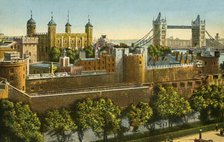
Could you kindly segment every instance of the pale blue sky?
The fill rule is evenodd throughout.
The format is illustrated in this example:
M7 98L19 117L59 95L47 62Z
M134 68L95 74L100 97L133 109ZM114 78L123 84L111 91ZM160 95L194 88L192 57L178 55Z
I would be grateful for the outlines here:
M33 10L33 17L37 24L37 32L47 32L47 23L49 22L52 10L54 13L54 19L57 24L57 32L64 32L64 27L67 17L67 11L70 10L70 22L72 25L72 32L84 32L84 27L87 21L88 15L89 14L91 18L91 22L94 27L94 37L98 38L102 34L107 34L108 38L115 39L134 39L142 37L145 34L152 28L152 21L158 14L161 10L162 17L166 17L168 24L185 25L190 25L192 20L200 13L201 18L206 20L206 29L213 35L218 32L222 38L224 35L224 0L0 0L0 33L4 33L6 35L25 35L26 31L26 23L30 16L30 10ZM174 30L168 30L168 36L179 37L189 39L191 33L190 31Z

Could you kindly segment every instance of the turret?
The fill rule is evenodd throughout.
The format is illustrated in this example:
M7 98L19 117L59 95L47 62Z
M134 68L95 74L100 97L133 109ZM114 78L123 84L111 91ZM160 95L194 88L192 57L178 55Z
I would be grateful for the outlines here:
M52 14L51 19L48 24L48 33L49 45L50 47L54 47L55 46L56 38L56 24L53 19L53 12Z
M85 26L85 31L87 35L87 46L91 46L92 44L92 39L93 27L90 22L90 18L88 18L88 22Z
M36 33L36 23L32 17L32 10L31 12L31 17L27 22L27 36L31 37L35 35Z
M193 21L192 22L192 47L204 47L206 46L206 42L205 33L206 32L205 25L205 20L202 20L200 19L200 15L198 15L196 19Z
M165 46L167 45L166 40L166 34L167 26L166 19L161 18L161 13L159 12L158 16L155 21L154 19L153 22L153 37L154 35L153 41L153 45L160 45Z
M68 17L67 22L65 26L65 32L67 33L71 33L71 24L69 22L69 12L67 17L67 19Z

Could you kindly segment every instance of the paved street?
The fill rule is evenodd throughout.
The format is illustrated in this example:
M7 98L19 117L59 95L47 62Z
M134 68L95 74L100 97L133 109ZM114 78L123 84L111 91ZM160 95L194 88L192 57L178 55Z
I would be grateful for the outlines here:
M221 136L219 133L219 131L210 131L202 133L202 138L207 140L212 139L213 141L214 142L224 142L224 136ZM197 138L200 136L197 134L193 135L188 136L175 139L174 138L174 142L193 142L195 138Z

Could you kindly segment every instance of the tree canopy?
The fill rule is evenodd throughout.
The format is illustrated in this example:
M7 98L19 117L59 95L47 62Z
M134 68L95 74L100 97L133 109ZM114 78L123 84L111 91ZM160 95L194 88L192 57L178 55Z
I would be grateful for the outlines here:
M61 55L61 51L60 48L59 48L54 47L50 49L49 55L50 61L57 62L58 62Z
M153 113L151 107L146 103L140 102L136 105L133 104L131 105L127 108L127 118L128 116L130 126L133 126L134 127L133 131L135 131L140 127L138 126L145 125L147 123L152 116Z
M168 47L164 46L150 45L148 48L148 53L152 59L154 63L158 60L159 57L167 55L169 53L171 53L171 49Z
M99 129L96 131L95 132L100 136L102 133L104 138L105 142L107 140L107 136L112 133L115 134L117 134L120 128L121 119L120 118L121 111L119 107L118 106L113 104L113 102L109 99L104 99L102 98L96 101L95 102L95 106L97 109L97 111L99 119L98 119L101 125L100 129Z
M85 130L90 129L94 130L92 131L98 131L96 130L100 127L98 119L99 119L97 112L97 109L94 105L94 101L88 98L84 100L79 102L75 105L73 118L77 124L77 129L79 140L81 142L83 139Z
M170 123L169 123L171 127L172 125L172 120L173 120L179 117L183 117L188 114L192 112L192 110L190 104L184 97L180 95L175 91L173 87L169 86L165 87L163 87L159 85L158 87L158 91L155 95L155 99L153 103L153 107L156 112L160 117L164 119L168 119Z
M0 100L0 123L1 127L0 134L0 140L2 141L6 141L25 142L42 142L43 140L43 136L40 132L40 128L41 124L36 114L31 111L28 105L25 105L20 102L15 104L11 102L6 100L2 100L1 102Z
M194 92L190 99L190 101L194 110L202 112L201 113L202 117L201 116L203 122L203 120L207 121L209 115L218 118L223 119L224 117L224 88L223 86L211 85L207 85L199 88ZM206 115L203 115L204 114Z
M54 110L48 111L45 117L44 126L45 131L52 135L53 136L55 135L57 138L58 142L67 142L69 141L72 134L76 129L77 127L73 120L72 119L69 111L65 109L60 109L62 110Z
M84 50L86 53L86 58L93 58L94 56L94 52L93 47L89 46L90 47L85 47Z

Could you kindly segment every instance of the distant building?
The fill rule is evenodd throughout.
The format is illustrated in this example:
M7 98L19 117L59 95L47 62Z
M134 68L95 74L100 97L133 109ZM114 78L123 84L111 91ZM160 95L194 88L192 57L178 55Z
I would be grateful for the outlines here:
M45 61L49 60L49 53L50 49L54 47L61 48L69 48L67 47L74 49L81 49L85 47L93 45L92 44L92 39L93 27L91 23L90 24L90 19L88 19L88 23L85 26L85 32L83 33L72 33L71 29L71 25L69 22L69 16L65 27L65 33L57 33L56 30L56 24L53 19L53 16L51 16L51 19L48 24L48 29L47 33L36 33L36 23L34 19L33 20L32 15L31 13L31 17L27 22L27 36L30 37L37 37L38 39L37 60L40 61Z
M197 20L192 21L192 47L205 47L206 45L206 40L205 35L206 31L205 26L205 20L201 20L200 17L200 15L198 15L196 19Z
M167 41L167 46L171 48L180 48L187 47L191 47L191 42L193 41L189 40L185 40L176 38L177 39L175 39L171 37L172 38L168 38Z

